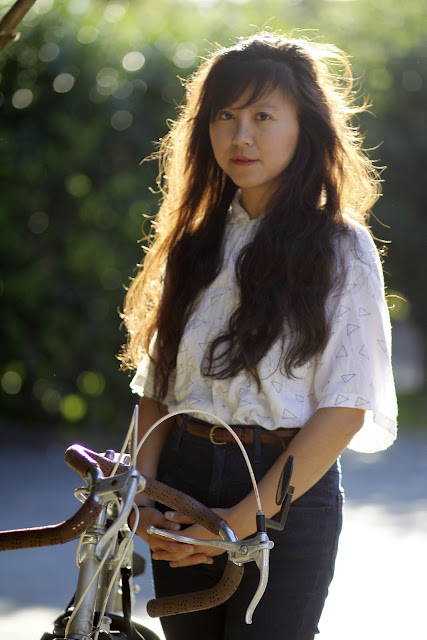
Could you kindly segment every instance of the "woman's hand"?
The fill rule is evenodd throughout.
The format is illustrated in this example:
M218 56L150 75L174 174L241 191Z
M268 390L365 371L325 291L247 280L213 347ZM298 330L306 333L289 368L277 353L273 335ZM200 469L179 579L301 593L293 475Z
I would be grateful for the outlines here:
M154 507L147 506L139 508L139 516L140 516L136 533L147 543L151 550L153 559L162 560L168 560L171 566L184 566L203 563L212 563L212 559L205 553L199 551L200 547L196 547L192 545L176 542L147 532L147 528L152 525L158 528L173 531L178 531L182 528L180 523L188 523L189 519L176 517L177 512L168 512L165 515L160 511ZM211 538L214 536L201 526L199 531L204 532L206 538ZM129 519L130 526L134 525L134 517L132 514ZM200 537L199 532L196 534L188 533L192 537ZM193 529L192 527L185 530L185 535ZM176 515L170 516L171 513Z
M177 549L163 548L158 548L153 555L153 559L169 561L170 567L183 567L202 563L211 564L214 562L212 557L224 553L222 549L214 547L199 545L189 545L185 543L173 543L181 547L181 553L176 553ZM194 538L210 540L216 538L221 539L220 536L216 536L199 524L194 524L191 519L179 512L175 511L167 511L164 516L169 525L168 529L173 525L181 527L181 524L192 525L183 530L183 535ZM211 509L225 520L227 520L229 509ZM149 537L158 539L160 538L153 534ZM153 548L151 542L149 547Z

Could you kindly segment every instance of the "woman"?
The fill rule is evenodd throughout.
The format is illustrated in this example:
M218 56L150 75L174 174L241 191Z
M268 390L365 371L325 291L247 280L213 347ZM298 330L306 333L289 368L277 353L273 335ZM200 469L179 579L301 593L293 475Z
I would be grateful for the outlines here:
M130 336L123 358L126 365L139 368L130 386L141 395L140 436L161 416L175 409L207 410L234 426L244 439L257 476L263 508L268 518L278 511L274 496L287 455L294 455L294 496L285 531L270 533L274 542L268 587L249 627L244 624L244 613L259 581L256 567L247 566L242 584L230 601L213 610L165 618L162 623L168 640L195 638L308 640L314 637L332 576L341 526L341 494L338 458L346 446L366 452L387 448L395 438L396 404L390 361L390 328L380 261L366 224L369 210L378 197L378 174L361 149L361 139L349 119L360 110L351 102L352 80L346 55L331 46L262 32L226 49L216 50L187 83L185 104L159 150L164 174L163 201L155 223L155 236L142 269L129 288L124 315ZM222 514L241 539L254 533L257 507L242 456L236 446L200 414L167 421L151 435L137 462L141 471L185 491ZM164 513L142 496L138 534L151 546L156 596L200 590L212 586L222 573L226 557L207 547L189 547L147 535L148 524L176 530L189 523L177 512ZM189 536L211 538L200 526L192 525L185 531ZM341 75L335 77L330 70L338 65Z

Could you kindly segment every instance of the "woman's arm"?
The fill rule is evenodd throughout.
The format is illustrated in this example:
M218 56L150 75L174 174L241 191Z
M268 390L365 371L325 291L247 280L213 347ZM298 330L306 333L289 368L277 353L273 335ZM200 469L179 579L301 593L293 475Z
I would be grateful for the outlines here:
M191 556L192 560L190 564L212 561L205 554L197 553L195 546L172 542L147 534L147 526L153 525L159 528L177 531L182 527L179 523L166 518L161 511L155 508L153 500L142 494L137 494L135 502L140 507L137 534L150 546L155 558L158 553L165 554L177 561L185 562L185 558ZM158 466L162 450L174 423L174 417L165 421L155 428L143 445L137 457L137 468L142 474L156 479ZM159 419L168 413L167 406L147 397L142 397L140 403L138 430L138 439L139 441L152 425ZM128 524L133 527L135 515L131 513Z
M261 480L258 485L262 507L268 519L280 511L275 499L278 483L286 460L290 455L294 455L294 467L291 482L295 489L293 499L297 499L313 486L329 469L364 423L364 411L359 409L336 407L330 407L317 410ZM258 508L253 490L245 499L228 509L216 509L227 521L240 539L255 533L256 515ZM192 565L193 556L178 560L166 552L160 551L154 556L159 559L169 560L174 567ZM185 531L188 536L208 539L213 536L197 524ZM183 523L189 522L181 514L174 512L167 512L166 516L168 520ZM195 547L199 554L213 555L217 552L207 547Z
M137 455L137 468L142 474L156 479L161 452L173 425L173 419L168 419L158 426L147 439ZM167 406L147 397L142 397L139 404L138 440L140 441L148 430L155 422L168 413ZM154 501L143 495L139 495L136 499L136 504L144 506L153 506Z
M291 482L295 489L293 499L295 500L311 488L325 474L362 426L364 419L364 411L359 409L335 407L319 408L295 437L259 483L259 489L262 506L267 518L271 518L281 509L275 504L276 492L280 477L286 460L290 455L294 455L294 467ZM229 515L230 525L235 526L237 535L245 537L254 532L255 515L257 510L255 496L252 491L246 498L232 508Z

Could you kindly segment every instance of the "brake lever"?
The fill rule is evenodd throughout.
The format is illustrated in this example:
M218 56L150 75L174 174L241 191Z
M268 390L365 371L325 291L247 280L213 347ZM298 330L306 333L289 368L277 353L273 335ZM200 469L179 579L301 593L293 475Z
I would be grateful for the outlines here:
M239 540L233 541L217 539L205 540L189 537L166 530L159 529L152 525L146 528L149 534L155 534L173 541L198 546L207 546L220 549L228 552L231 561L239 565L256 560L256 556L265 549L270 549L274 546L273 542L269 540L267 535L258 533L257 535L249 539L242 541Z
M251 538L242 541L238 540L233 541L216 539L210 540L202 540L173 533L168 530L158 529L152 525L147 528L147 532L151 534L155 534L174 541L199 546L207 546L221 549L228 552L229 560L238 565L242 565L249 562L254 561L257 565L260 572L260 580L256 591L246 612L245 621L247 624L251 624L254 611L262 597L268 584L269 568L269 557L270 551L274 546L274 542L269 539L266 530L266 521L264 513L260 511L256 515L257 523L257 534Z

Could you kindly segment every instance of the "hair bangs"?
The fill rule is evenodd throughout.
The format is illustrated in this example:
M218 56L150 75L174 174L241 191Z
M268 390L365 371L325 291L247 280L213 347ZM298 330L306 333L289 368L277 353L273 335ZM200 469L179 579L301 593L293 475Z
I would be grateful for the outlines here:
M285 64L268 59L246 61L238 60L230 60L226 58L220 61L211 72L209 86L204 99L211 105L210 117L211 121L221 109L230 107L240 101L241 98L247 94L246 101L238 108L244 108L249 106L276 89L280 89L286 97L293 97L293 79L291 70Z

